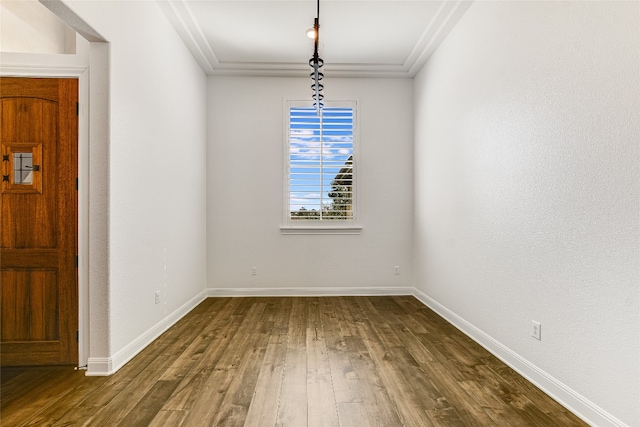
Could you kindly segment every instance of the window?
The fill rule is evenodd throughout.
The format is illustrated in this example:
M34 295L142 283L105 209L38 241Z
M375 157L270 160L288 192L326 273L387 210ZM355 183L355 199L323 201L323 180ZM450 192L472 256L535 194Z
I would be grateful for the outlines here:
M285 211L287 229L306 227L331 229L335 230L343 227L354 228L356 217L356 117L356 102L331 103L326 101L320 116L314 108L303 103L289 103L287 111L288 115L288 142L286 151L287 173L286 197L287 201Z
M42 173L40 173L40 165L42 161L42 144L36 143L12 142L2 142L2 159L1 163L2 175L2 193L42 193Z

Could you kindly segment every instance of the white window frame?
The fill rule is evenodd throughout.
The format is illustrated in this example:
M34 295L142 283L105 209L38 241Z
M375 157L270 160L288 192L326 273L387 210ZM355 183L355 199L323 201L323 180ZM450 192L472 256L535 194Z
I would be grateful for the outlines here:
M353 210L351 219L309 220L291 219L290 208L290 108L298 108L313 107L312 101L294 101L290 100L284 102L284 138L283 163L284 167L283 180L284 184L283 199L283 224L280 228L282 234L360 234L363 228L358 221L358 216L359 205L358 201L359 185L358 181L359 171L359 134L358 101L324 101L324 108L352 108L353 114L353 190L352 198Z

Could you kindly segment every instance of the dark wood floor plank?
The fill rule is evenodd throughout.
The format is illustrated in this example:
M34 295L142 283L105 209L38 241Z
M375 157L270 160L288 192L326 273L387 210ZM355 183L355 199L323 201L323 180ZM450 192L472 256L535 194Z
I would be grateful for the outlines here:
M306 382L306 368L307 362L305 349L296 347L288 347L286 352L284 369L276 425L289 426L293 426L298 425L303 426L307 425L307 416L308 418L307 404L308 400Z
M381 315L380 312L371 301L375 301L380 298L367 297L359 299L359 304L362 310L362 312L368 320L366 323L372 326L375 331L377 338L386 349L394 347L403 347L403 344L396 332L389 322L389 318L393 315L393 311L385 312L386 316ZM383 305L379 304L377 305L384 307ZM359 329L360 333L363 331Z
M4 387L13 379L18 376L22 376L24 378L27 374L23 368L19 367L3 367L0 373L0 385ZM20 382L16 383L20 385ZM35 372L33 375L36 376Z
M577 417L573 414L565 410L558 413L549 413L550 417L554 420L552 425L566 427L583 427L587 425L586 423Z
M543 411L537 406L527 397L520 392L517 385L511 384L490 368L485 365L480 365L475 368L478 375L478 380L487 391L504 401L511 409L515 413L525 420L531 425L554 425L553 417Z
M108 403L97 410L92 422L97 424L120 422L134 407L141 397L145 395L173 364L193 340L193 335L187 332L187 330L193 331L198 329L191 327L191 321L198 325L202 317L197 311L185 316L184 322L180 322L172 329L163 335L112 377L113 385L112 389L118 390ZM122 379L131 379L128 383ZM100 389L95 391L100 394Z
M435 358L434 362L438 363L445 367L457 381L474 380L476 377L475 365L471 365L461 362L455 352L450 351L453 350L443 342L449 338L440 336L434 339L431 335L425 334L419 334L415 336L422 342L425 347L428 347L429 353Z
M185 425L193 426L202 425L211 425L214 418L217 414L221 403L232 381L235 374L235 367L228 368L217 368L212 371L205 381L189 410L187 416L184 421Z
M265 333L274 334L286 334L288 330L288 324L291 307L291 298L265 298L266 306L260 321L260 331Z
M420 363L424 363L431 362L435 360L434 356L415 334L426 333L426 329L419 326L419 322L410 315L414 312L413 306L403 305L394 299L398 307L402 307L410 312L405 311L399 314L384 312L384 317L394 330L396 336L401 342L401 346L406 348L414 359Z
M232 342L235 347L230 347L227 351L243 355L238 361L235 376L218 410L213 425L243 425L254 394L259 374L266 352L269 336L265 333L259 332L259 322L266 306L264 303L256 303L247 313L246 320L240 327L237 339Z
M320 311L325 337L325 342L327 349L327 354L330 367L338 418L340 426L370 426L369 418L358 378L351 361L349 350L341 325L345 323L345 313L341 304L342 298L322 298L320 302ZM359 350L365 351L364 343Z
M459 383L467 392L471 399L494 421L496 425L501 426L508 427L516 425L530 425L516 412L511 410L508 406L500 397L490 393L489 389L484 384L477 381L463 381Z
M337 309L336 313L340 321L340 330L343 336L350 336L357 335L358 331L357 330L356 320L354 318L350 308L354 305L354 297L341 297L343 298L338 298L338 302L336 303Z
M179 380L170 381L158 380L151 388L123 419L119 424L132 427L146 427L156 416L160 411L164 403L174 391L178 385Z
M406 384L411 387L412 393L407 393L415 403L415 405L427 411L437 409L444 409L451 408L451 405L444 396L431 381L430 379L411 355L407 349L403 348L391 348L390 355L396 368L402 376Z
M316 328L320 327L321 322L319 308L319 298L315 297L310 297L305 299L304 303L306 307L307 311L306 319L307 321L307 329L312 328Z
M253 396L246 415L245 425L257 427L268 425L275 425L278 411L280 392L284 367L284 362L287 345L287 334L292 302L291 298L266 298L266 305L259 323L262 331L269 334L264 356L260 365Z
M527 397L517 393L505 394L501 393L498 394L505 403L507 403L510 408L530 425L553 425L555 422L555 418L552 414L548 414L542 411L531 402Z
M243 372L240 368L247 348L250 344L254 328L264 309L265 304L254 304L255 299L238 299L233 307L233 311L230 317L225 316L225 321L233 325L229 334L219 334L220 340L210 353L212 357L205 360L205 364L199 372L204 375L198 376L196 384L190 383L181 387L182 397L179 401L182 405L178 405L170 400L162 409L188 409L188 414L185 420L185 424L193 424L203 420L209 420L213 422L216 417L228 417L236 412L234 405L228 401L221 411L221 408L231 389L231 397L236 388L232 388L233 379ZM194 394L194 385L198 392Z
M516 387L519 392L524 395L537 407L544 412L549 413L561 413L566 412L566 409L534 385L498 359L494 355L490 355L482 359L484 364L507 382L513 387Z
M49 415L60 418L63 414L57 407L57 403L62 399L69 399L72 390L85 381L83 372L74 371L72 367L54 367L49 374L41 369L37 370L44 375L37 382L35 378L31 379L33 385L41 384L40 388L31 387L22 390L21 397L14 395L15 391L9 392L2 391L2 401L6 396L12 400L6 405L2 405L1 420L1 425L27 424L34 424L47 419ZM62 377L66 381L59 381Z
M205 331L198 337L192 356L188 365L184 367L184 377L175 392L164 405L163 410L189 411L200 396L201 391L230 344L234 339L243 320L242 316L232 315L242 300L234 298L222 298L226 304L216 311L202 314L207 318L208 324Z
M321 319L323 327L328 358L334 390L334 397L337 404L342 403L362 403L363 399L358 384L357 377L355 373L349 357L348 348L345 339L341 333L340 324L343 319L341 311L337 303L338 298L323 298L320 302ZM353 405L344 408L353 408Z
M457 410L450 406L449 407L428 409L427 413L429 417L432 421L434 425L438 427L466 427L467 425L462 420Z
M186 411L174 410L165 410L163 409L151 420L148 426L151 427L180 427L185 425L184 421L186 417L187 413Z
M403 425L398 413L398 409L390 397L385 386L367 349L361 337L357 335L353 335L345 337L352 366L356 375L360 392L364 401L364 406L367 416L367 420L369 425L377 427L394 427Z
M88 406L77 406L77 407L67 410L61 418L55 421L52 425L60 426L91 426L96 424L91 423L96 414L96 408ZM26 427L26 425L22 423L21 427ZM42 425L51 425L49 423L45 423Z
M65 372L74 369L68 366L58 367L35 367L28 369L13 367L2 368L0 377L2 378L0 383L2 388L3 393L2 400L0 404L2 408L12 404L15 399L23 399L25 394L29 394L33 388L37 388L39 382L46 381L47 378L57 376L59 371Z
M224 299L226 303L220 310L209 316L209 323L212 329L203 334L198 338L197 347L192 358L193 363L186 367L184 376L180 384L174 393L164 405L163 410L189 411L194 405L207 381L230 344L234 339L243 320L242 316L234 316L233 314L241 299Z
M210 300L218 300L216 299L208 299L197 307L198 311L189 313L190 317L173 328L173 335L186 336L183 342L183 350L168 369L162 375L160 380L167 381L171 381L186 376L197 363L200 358L215 339L216 334L220 328L225 326L237 305L238 300L222 299L212 304L205 304ZM210 316L212 312L218 314L215 316ZM241 319L237 317L239 325ZM207 310L202 310L203 305Z
M342 427L367 427L371 426L367 414L366 409L363 403L357 403L359 402L351 403L343 402L341 403L337 403L337 409L339 421L339 425ZM309 426L314 426L310 422Z
M307 366L306 335L308 311L303 298L293 298L289 322L287 349L285 353L283 376L276 425L289 426L307 426L308 415L307 406L308 399L307 392Z
M138 375L124 387L109 401L107 405L96 408L96 413L92 420L95 425L106 425L120 423L135 406L143 396L147 394L154 386L161 376L161 372L168 368L173 359L173 356L164 356L160 355L153 359L153 363L141 370L141 374ZM115 376L122 376L116 373Z
M371 297L367 299L370 304L378 311L393 315L398 315L406 313L406 310L397 301L394 297Z
M31 402L33 395L40 389L49 382L56 382L60 372L72 369L68 367L58 368L34 368L30 370L26 370L14 367L5 369L11 376L11 380L3 381L0 408L0 413L9 414L14 414L28 406L27 404ZM3 377L5 371L3 369Z
M253 298L235 299L231 316L225 316L225 322L232 323L231 334L220 334L221 342L213 349L214 357L209 360L209 366L205 366L203 371L209 375L203 376L198 388L198 393L189 395L192 399L186 399L189 404L188 414L184 421L185 425L197 425L197 423L213 424L216 417L225 416L234 413L233 405L227 404L225 411L220 411L220 407L225 399L233 381L236 376L254 328L257 321L263 314L265 304L254 304L257 300ZM163 409L175 408L170 402ZM220 345L224 341L224 346Z
M69 420L77 419L76 410L85 399L88 392L100 387L100 385L106 382L106 377L96 377L86 378L83 371L77 371L73 373L73 381L70 380L69 372L65 372L59 379L60 384L65 384L66 390L50 405L39 412L25 425L32 426L55 425L74 425ZM83 415L80 419L84 419Z
M285 355L287 347L287 336L283 334L271 335L261 367L255 389L255 394L250 405L245 422L245 426L250 427L275 426L278 412L278 404L280 399Z
M359 297L209 298L200 304L111 377L85 377L82 372L64 371L59 368L13 368L0 370L0 424L14 427L39 426L104 425L194 427L210 425L262 427L312 427L337 426L412 427L435 426L582 427L586 424L414 298L406 296L380 297Z
M465 425L489 427L496 426L495 422L467 392L460 384L457 378L453 375L451 375L451 371L438 362L433 362L429 363L421 364L422 369L434 385L443 395L455 410L457 414Z
M319 323L316 327L307 329L307 384L308 416L309 424L314 423L320 426L331 427L338 427L339 423L330 363L324 337L324 330Z
M114 375L110 377L102 389L96 389L86 397L80 405L95 408L104 407L110 404L112 400L137 384L135 380L138 375L145 375L141 379L151 386L153 380L166 379L161 377L170 369L161 369L160 378L155 378L152 372L147 371L147 366L151 365L161 355L167 356L169 354L179 355L184 352L184 347L192 344L195 339L193 334L197 334L201 323L205 321L202 314L219 306L220 302L215 299L206 299L169 330L155 341ZM93 409L94 417L98 409ZM149 375L151 375L152 381L148 382ZM163 357L166 362L171 359ZM210 317L211 313L204 315Z
M124 366L130 369L127 371L122 372L122 370L111 376L106 377L106 381L101 388L94 388L86 395L84 400L78 405L82 407L89 407L93 409L106 406L123 390L127 388L131 382L140 373L130 368L131 365Z
M399 342L397 338L390 338L390 331L388 325L381 321L378 315L369 309L369 301L364 300L360 303L364 306L363 312L373 317L372 321L373 325L368 322L363 322L358 325L360 334L375 365L376 370L389 396L398 410L398 415L404 425L421 426L428 426L432 425L423 409L412 399L406 399L411 388L395 366L389 348Z

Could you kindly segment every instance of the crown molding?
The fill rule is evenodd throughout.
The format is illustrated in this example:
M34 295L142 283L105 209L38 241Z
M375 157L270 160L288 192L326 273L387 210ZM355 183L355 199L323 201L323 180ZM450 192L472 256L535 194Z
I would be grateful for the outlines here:
M221 62L198 25L188 4L188 0L155 0L201 67L207 75L285 76L294 76L307 77L308 67L306 61L297 63L257 62ZM334 77L378 77L413 78L436 50L441 43L472 4L473 0L445 0L427 26L408 56L402 64L371 64L367 63L345 64L325 64L324 71Z

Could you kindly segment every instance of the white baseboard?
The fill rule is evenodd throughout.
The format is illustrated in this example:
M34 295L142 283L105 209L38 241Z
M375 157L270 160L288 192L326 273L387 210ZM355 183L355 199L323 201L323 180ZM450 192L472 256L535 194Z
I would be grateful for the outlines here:
M513 351L458 315L417 289L408 287L373 287L369 288L353 287L349 288L339 287L328 287L324 288L209 288L201 292L182 306L166 317L110 358L89 358L86 376L106 376L114 373L207 297L235 297L252 296L259 297L282 296L372 296L395 295L412 295L528 380L590 425L600 427L629 427L629 426Z
M85 373L86 376L103 376L110 375L115 372L112 368L112 358L108 357L88 357L87 369Z
M325 287L323 288L317 287L311 288L207 288L207 297L232 297L253 296L258 297L281 296L305 296L309 297L314 296L372 296L395 295L414 295L414 288L410 287Z
M105 358L89 358L86 373L87 376L106 376L111 375L117 371L146 347L188 313L205 299L207 298L207 291L202 291L141 335L111 357Z
M458 315L417 289L414 289L414 296L420 301L502 361L584 421L593 426L602 427L630 427L569 387L533 364L523 357L485 333Z
M342 287L329 287L325 288L209 288L203 291L152 327L111 357L90 357L88 360L86 376L106 376L111 375L117 371L147 346L206 298L211 297L231 297L254 296L258 297L281 296L365 296L388 295L413 295L415 289L407 287L373 287L369 288L357 287L348 288Z

